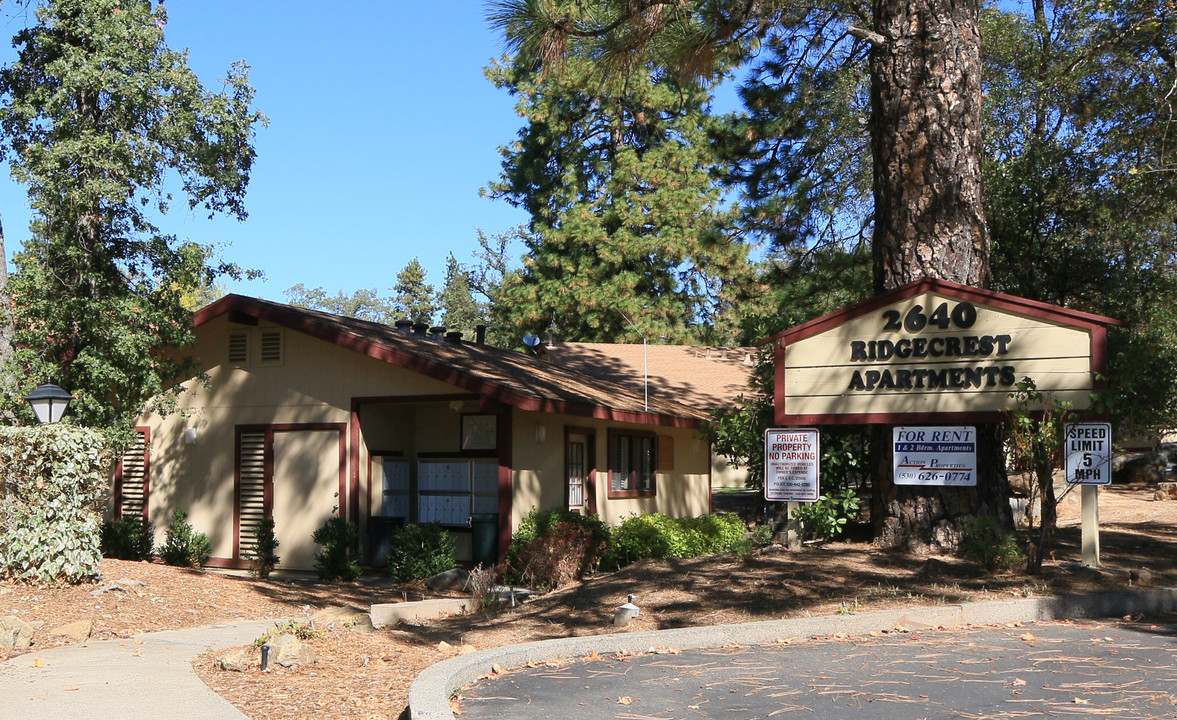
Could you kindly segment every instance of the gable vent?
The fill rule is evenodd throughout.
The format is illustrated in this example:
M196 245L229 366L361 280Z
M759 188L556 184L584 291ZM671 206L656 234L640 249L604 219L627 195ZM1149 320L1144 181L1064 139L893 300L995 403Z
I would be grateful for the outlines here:
M260 332L260 361L263 363L280 363L282 360L282 333L278 330L268 330Z
M248 333L230 333L228 339L228 359L230 363L237 364L247 364L249 359L248 352Z

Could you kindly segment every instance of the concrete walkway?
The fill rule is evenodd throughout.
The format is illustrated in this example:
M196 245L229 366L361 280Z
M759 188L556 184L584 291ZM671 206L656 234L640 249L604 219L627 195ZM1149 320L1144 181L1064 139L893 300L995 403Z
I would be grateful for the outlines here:
M32 652L0 664L0 720L106 720L118 718L241 720L247 717L213 692L194 673L189 660L207 650L252 643L276 621L260 620L144 634L132 639L93 641Z

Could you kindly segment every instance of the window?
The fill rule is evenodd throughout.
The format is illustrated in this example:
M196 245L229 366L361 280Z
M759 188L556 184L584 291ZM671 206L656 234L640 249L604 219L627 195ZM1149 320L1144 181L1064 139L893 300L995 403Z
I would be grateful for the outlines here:
M472 460L457 458L438 458L418 460L418 523L438 522L443 525L464 526L472 513L498 513L498 460Z
M652 496L656 493L655 475L656 439L654 434L609 432L609 455L610 477L609 498Z

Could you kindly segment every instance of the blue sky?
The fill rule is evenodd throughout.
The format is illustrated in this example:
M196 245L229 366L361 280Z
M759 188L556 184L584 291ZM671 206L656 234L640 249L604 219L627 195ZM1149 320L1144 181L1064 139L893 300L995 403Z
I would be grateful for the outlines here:
M481 69L502 51L501 40L487 27L480 0L441 3L351 2L334 5L302 0L169 0L168 45L190 50L190 63L207 88L213 89L232 62L243 59L251 65L257 107L269 116L270 126L259 130L255 145L258 156L247 197L248 218L244 223L189 213L180 203L161 222L163 231L204 244L217 244L224 259L266 272L263 280L226 283L229 291L284 301L283 290L297 283L334 291L371 288L386 295L400 269L416 256L436 288L442 285L447 254L469 263L477 246L476 229L498 234L526 221L526 215L503 202L479 197L479 190L499 174L498 147L512 141L521 124L513 98L486 82ZM6 168L0 179L0 207L9 257L27 234L28 210L23 188L10 181ZM7 2L0 9L0 62L9 63L14 55L8 40L21 26L11 16L19 9Z

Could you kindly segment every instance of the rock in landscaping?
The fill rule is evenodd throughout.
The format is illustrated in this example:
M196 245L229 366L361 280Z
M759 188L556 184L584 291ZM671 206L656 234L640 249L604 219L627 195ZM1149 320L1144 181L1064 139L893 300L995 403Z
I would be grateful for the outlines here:
M317 655L314 648L300 641L295 636L285 634L269 641L269 662L288 668L316 663Z
M944 560L939 558L930 558L925 560L917 574L920 578L936 578L941 577L953 572L953 566Z
M1113 467L1113 483L1142 483L1154 485L1163 481L1163 470L1169 466L1167 458L1161 453L1151 452L1130 456L1118 456L1123 458L1122 463L1118 468Z
M27 623L13 616L0 618L0 648L7 649L27 649L31 644L34 629Z
M1163 482L1158 484L1157 488L1154 493L1154 500L1160 501L1171 500L1177 500L1177 482Z
M1138 568L1129 571L1129 577L1134 584L1147 585L1151 584L1153 577L1153 573L1146 568Z
M49 635L64 636L75 642L83 642L89 639L91 635L93 626L93 620L88 619L86 620L81 620L59 626L50 631Z
M323 628L332 625L339 627L345 627L363 632L369 632L375 629L368 613L352 606L331 606L319 610L311 614L309 618L312 626L316 628Z
M469 582L469 572L460 568L455 568L430 577L425 582L427 588L436 591L457 591L466 590Z
M236 648L228 651L217 658L217 663L222 670L240 672L245 672L251 669L255 664L254 659L251 653L244 649Z

